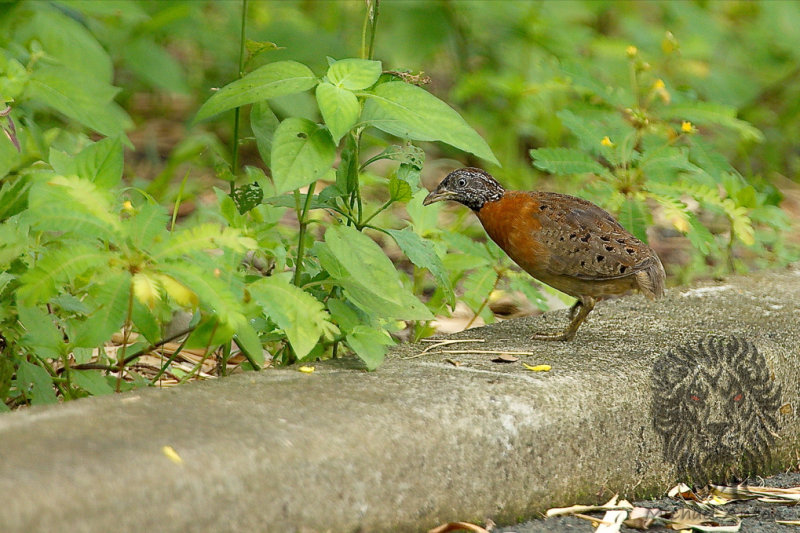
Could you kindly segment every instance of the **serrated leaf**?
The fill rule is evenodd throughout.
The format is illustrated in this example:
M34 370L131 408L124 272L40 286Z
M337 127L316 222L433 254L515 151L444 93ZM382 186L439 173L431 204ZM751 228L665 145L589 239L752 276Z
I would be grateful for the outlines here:
M223 227L215 223L211 222L178 231L172 234L170 238L154 245L151 250L152 256L160 260L179 257L188 254L204 252L218 248L226 248L236 252L243 252L257 247L257 243L251 238L243 236L241 230L235 228Z
M248 104L276 97L283 96L307 90L315 86L318 80L307 66L294 61L278 61L260 67L241 78L223 87L209 98L200 108L193 122L200 121L222 112Z
M91 348L99 346L110 339L113 334L121 328L126 319L130 294L131 277L129 273L124 272L103 280L97 292L96 301L98 305L91 315L77 325L71 343L71 347L82 347Z
M149 343L153 344L159 341L161 336L161 328L158 323L152 312L137 300L133 300L132 321L137 331L142 334Z
M315 249L323 266L345 289L354 303L384 317L405 320L429 320L433 318L429 310L410 292L401 284L397 271L378 245L371 239L354 228L346 226L332 226L325 232L325 243L317 243Z
M44 253L33 268L24 273L20 278L21 285L17 290L17 299L21 304L30 306L45 303L57 293L57 286L72 280L90 269L99 269L107 267L111 253L81 244L76 244L68 248L52 249Z
M382 72L382 62L364 59L349 58L333 62L329 67L327 74L328 81L335 86L351 91L366 89L377 82Z
M407 202L414 196L410 185L404 180L397 178L392 178L389 183L389 187L390 199L394 202Z
M457 112L445 103L421 88L401 81L393 81L380 84L373 89L371 93L367 93L361 120L365 123L391 134L408 139L426 141L440 141L499 165L498 161L485 141Z
M111 394L115 391L108 382L106 378L100 371L94 370L72 370L71 376L75 384L84 390L95 396L99 396L104 395Z
M93 182L99 187L105 189L110 189L118 185L122 177L123 169L123 149L120 137L104 139L91 144L86 147L73 158L77 175Z
M28 191L31 185L31 180L29 176L23 174L16 177L3 178L2 183L0 183L0 220L4 220L24 210L27 206Z
M354 328L346 337L346 343L364 362L369 370L373 370L379 366L383 361L387 351L387 347L395 344L393 339L384 331L380 329L376 329L361 325Z
M200 306L207 311L213 313L222 323L235 329L246 321L243 306L242 296L238 291L234 293L228 283L217 277L212 272L187 262L183 262L179 264L165 264L160 267L163 272L176 280L185 287L191 287L193 293L197 296Z
M736 130L744 140L762 143L765 139L764 134L750 123L736 118L736 110L732 107L720 104L708 102L691 102L674 104L663 108L659 112L663 118L672 118L680 120L688 120L698 124L714 124Z
M530 150L530 154L534 161L534 165L538 168L555 174L562 175L590 173L603 174L606 168L589 155L582 151L574 149L557 147L559 148L543 148Z
M329 316L325 310L322 303L310 294L291 284L286 276L271 276L260 280L248 286L248 291L265 312L286 334L288 339L298 358L303 359L317 343L321 335L339 331L329 320Z
M433 245L430 241L424 239L409 229L407 228L402 230L384 230L391 235L405 255L410 259L415 266L429 270L436 280L437 284L443 291L448 304L453 308L455 305L455 298L451 284L443 263L435 251Z
M620 224L642 242L648 243L646 230L647 224L645 214L645 208L641 201L627 196L620 210L618 220Z
M250 117L250 125L255 137L258 150L261 157L267 167L271 166L271 152L274 134L279 125L279 121L267 102L263 101L254 104L251 110Z
M18 296L18 304L17 309L19 321L25 329L25 333L21 339L21 344L29 349L40 358L58 358L66 349L63 334L56 326L52 316L38 307L26 305L20 302Z
M357 98L351 91L335 86L327 82L321 82L316 89L316 99L325 123L329 130L335 144L355 125L361 112L361 108Z
M57 402L57 398L53 386L52 376L42 367L32 364L23 359L20 362L17 370L16 381L17 388L23 391L26 398L30 399L32 405L52 404Z
M320 177L331 168L336 154L336 146L333 142L329 132L306 119L292 117L283 121L274 134L271 157L273 181L278 194L299 188L309 184Z
M123 228L131 242L136 248L147 248L160 239L159 236L165 237L169 217L165 209L161 206L155 203L148 202L139 207L137 212L131 217L122 221Z
M137 300L152 310L161 297L160 290L160 285L157 279L147 271L140 271L133 275L131 282L133 289L133 293Z

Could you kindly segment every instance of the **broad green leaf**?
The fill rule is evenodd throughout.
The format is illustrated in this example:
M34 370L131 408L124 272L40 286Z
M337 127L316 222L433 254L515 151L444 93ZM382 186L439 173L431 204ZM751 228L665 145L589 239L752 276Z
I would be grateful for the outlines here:
M412 231L408 228L401 230L386 230L394 239L405 255L418 267L428 269L436 280L438 286L442 288L448 303L451 307L455 307L455 298L450 280L441 260L434 250L433 244L429 241L424 239Z
M17 387L24 392L26 398L29 398L32 405L49 404L57 403L57 398L53 386L52 378L46 370L25 360L21 360L17 371L16 382Z
M556 174L562 175L591 173L600 174L604 173L605 169L602 165L589 155L582 151L574 149L560 148L543 148L530 150L531 155L537 168Z
M223 87L209 98L200 108L193 122L200 121L222 112L241 106L276 97L308 90L316 85L318 81L311 70L303 64L293 61L279 61L261 66L243 77Z
M618 220L621 225L644 243L648 243L646 230L647 224L645 213L645 208L641 201L627 196L620 210Z
M115 391L111 386L106 378L100 371L94 370L72 370L71 376L75 384L84 390L95 396L111 394Z
M123 272L103 280L97 292L96 301L97 307L90 316L76 326L71 345L75 347L96 347L109 340L113 334L121 328L126 319L130 295L131 275L127 272Z
M381 83L367 94L361 120L365 123L391 134L402 138L425 141L440 141L499 165L498 161L485 141L457 112L445 103L423 89L400 81Z
M234 335L234 339L240 349L248 354L252 360L256 362L259 366L263 365L265 361L261 341L256 331L253 327L250 322L244 322L237 330Z
M59 112L106 136L115 136L122 135L124 130L133 125L130 117L112 101L119 89L101 81L86 76L82 73L62 66L50 65L40 62L32 74L29 82L27 96L33 100L39 100Z
M330 133L307 119L292 117L283 121L276 131L273 140L271 157L273 181L278 194L299 188L309 184L320 177L332 167L336 153L336 147L331 138Z
M93 181L99 188L110 189L118 185L121 179L123 170L123 147L119 137L107 138L89 145L74 157L77 176Z
M285 333L298 358L303 359L317 343L321 335L338 333L336 326L331 323L322 303L310 294L291 284L287 276L271 276L259 280L249 286L248 290L257 303L263 308L265 312Z
M319 257L325 269L345 288L354 303L378 313L383 317L407 320L431 320L432 316L429 310L410 292L401 284L398 273L394 266L381 249L374 241L354 228L346 226L332 226L325 233L325 246L314 246L324 252Z
M354 328L346 337L346 343L364 362L369 370L375 370L383 361L387 351L387 347L395 344L394 340L384 331L380 329L376 329L361 325Z
M382 65L380 61L352 58L337 61L331 64L326 75L330 83L340 88L352 91L366 89L377 82L382 72Z
M57 358L64 352L66 347L62 332L58 329L53 321L53 316L45 312L39 307L30 306L18 303L17 309L19 321L26 330L20 342L41 358Z
M166 235L166 229L169 221L169 217L165 209L161 206L155 203L147 202L139 207L136 213L131 217L122 221L123 228L131 242L136 248L145 249L150 247L156 242L163 239Z
M253 209L262 203L264 195L263 190L258 182L250 182L234 188L230 195L234 202L238 213L242 215Z
M389 183L389 191L391 200L395 202L406 202L412 199L413 193L410 185L404 180L397 178L392 178Z
M353 330L356 326L361 325L363 321L359 316L358 311L352 306L343 300L335 298L329 298L326 304L333 320L339 327L342 332L348 332Z
M266 166L271 166L271 152L274 134L279 125L279 121L266 100L253 104L250 115L250 125L255 137L258 150L260 155Z
M81 244L77 244L69 247L48 250L38 261L34 267L23 274L20 278L21 285L17 290L17 299L23 305L29 306L46 303L51 297L56 295L58 286L72 280L90 269L97 270L108 267L109 261L112 253Z
M316 89L316 98L323 118L333 138L335 145L354 126L358 119L361 110L357 97L351 91L337 87L327 82L321 82Z

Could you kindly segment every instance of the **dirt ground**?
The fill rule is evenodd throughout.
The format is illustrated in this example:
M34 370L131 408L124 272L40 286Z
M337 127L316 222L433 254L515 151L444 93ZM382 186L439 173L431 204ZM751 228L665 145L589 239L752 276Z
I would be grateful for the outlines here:
M742 518L741 533L789 533L793 531L800 531L800 526L776 524L776 520L800 520L800 506L796 505L774 504L751 501L729 503L721 508L724 512ZM536 520L517 525L492 529L493 533L569 533L594 532L591 521L570 516ZM750 485L760 485L772 487L800 487L800 473L790 472L752 481ZM635 506L674 511L688 505L667 497L659 499L633 502ZM662 526L652 526L646 531L662 532L675 531ZM620 531L631 533L639 530L623 526ZM602 518L603 512L590 513L597 518Z

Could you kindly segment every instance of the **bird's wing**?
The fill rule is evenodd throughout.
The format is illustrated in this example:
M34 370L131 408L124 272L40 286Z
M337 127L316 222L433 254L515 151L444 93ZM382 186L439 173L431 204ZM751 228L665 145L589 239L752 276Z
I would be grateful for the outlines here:
M540 204L539 219L541 226L541 237L550 253L546 270L553 275L574 277L580 279L595 280L621 278L648 268L657 260L649 247L627 231L608 213L599 207L581 198L553 193L536 193L536 200ZM541 205L547 205L547 209L541 209Z

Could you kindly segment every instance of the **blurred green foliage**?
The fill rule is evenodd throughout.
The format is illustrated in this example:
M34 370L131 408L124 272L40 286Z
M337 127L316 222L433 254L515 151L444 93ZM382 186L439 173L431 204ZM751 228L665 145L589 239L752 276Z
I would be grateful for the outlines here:
M800 4L793 2L430 1L426 0L249 2L243 25L242 2L65 0L49 2L19 1L0 5L0 218L0 406L50 402L152 384L166 371L188 379L166 361L156 377L147 380L130 367L138 356L174 337L169 324L177 311L191 313L185 345L222 353L218 370L224 375L233 344L245 355L244 368L261 368L265 349L280 363L335 356L345 347L374 369L397 337L418 338L431 333L430 318L448 314L458 299L488 323L495 317L488 303L498 290L519 292L539 308L547 308L542 294L480 230L464 208L422 207L423 182L463 164L485 167L509 188L543 188L581 195L611 210L625 226L660 251L673 283L750 268L782 265L799 258L791 217L781 207L784 190L800 180L800 33ZM119 330L138 341L108 354L101 347ZM191 217L178 221L179 210L186 202L197 206Z

